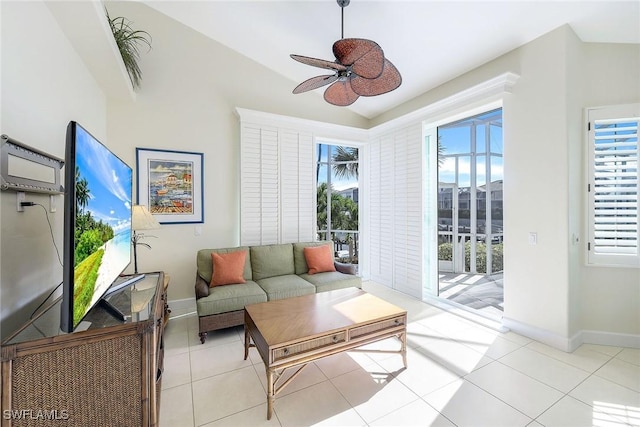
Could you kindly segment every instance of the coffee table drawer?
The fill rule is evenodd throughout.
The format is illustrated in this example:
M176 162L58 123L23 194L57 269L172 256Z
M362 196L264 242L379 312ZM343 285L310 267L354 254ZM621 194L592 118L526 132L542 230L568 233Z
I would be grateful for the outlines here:
M349 334L349 338L352 339L364 336L388 329L400 326L405 325L406 321L406 316L400 316L398 317L381 321L367 325L350 329Z
M346 341L346 331L342 331L328 335L283 347L273 349L273 362L292 357L301 353L307 353L311 351L332 345L342 343Z

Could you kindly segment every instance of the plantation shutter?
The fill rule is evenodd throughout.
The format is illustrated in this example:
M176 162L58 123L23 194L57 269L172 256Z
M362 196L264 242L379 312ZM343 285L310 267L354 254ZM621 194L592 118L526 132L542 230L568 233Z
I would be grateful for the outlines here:
M311 133L254 123L245 122L241 123L240 177L240 245L257 245L314 240L314 211L315 189L313 185L313 138Z
M388 138L380 138L370 144L370 207L369 211L370 241L370 274L372 280L390 286L392 285L393 261L392 241L393 237L393 204L392 200L393 194L393 148L392 141Z
M418 298L422 297L422 231L423 227L422 204L422 155L422 126L418 124L399 131L394 136L395 153L394 158L394 204L395 208L394 243L394 264L398 267L394 268L394 289Z
M307 241L315 241L314 212L316 191L313 185L313 181L315 170L313 151L313 136L309 133L280 129L280 151L282 160L280 169L281 183L281 236L280 243Z
M256 125L247 124L242 127L241 148L241 171L240 212L241 216L240 237L240 245L256 245L278 243L279 227L278 202L278 189L279 185L278 168L278 144L277 129L261 127Z
M638 194L639 185L638 156L638 130L640 119L640 104L624 106L610 107L588 110L588 128L590 180L588 185L589 199L589 220L588 262L592 264L628 266L640 266L640 230L638 226L639 199Z
M369 211L371 274L371 279L389 286L398 291L420 298L422 294L423 265L422 232L423 228L422 193L422 132L421 123L407 127L394 130L373 140L370 145L370 196Z

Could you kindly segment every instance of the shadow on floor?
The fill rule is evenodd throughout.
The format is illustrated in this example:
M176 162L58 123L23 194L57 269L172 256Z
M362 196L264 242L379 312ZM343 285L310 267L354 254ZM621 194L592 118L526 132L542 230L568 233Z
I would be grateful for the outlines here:
M440 297L472 309L476 310L485 315L497 318L502 318L504 301L503 284L503 273L498 273L488 276L481 274L439 272L439 295Z

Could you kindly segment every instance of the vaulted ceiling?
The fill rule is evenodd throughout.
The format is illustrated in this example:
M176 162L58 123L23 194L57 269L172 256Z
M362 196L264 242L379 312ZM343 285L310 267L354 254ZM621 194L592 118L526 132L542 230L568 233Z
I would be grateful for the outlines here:
M583 42L630 43L640 44L640 1L527 1L513 0L493 1L395 0L379 1L353 0L344 10L344 36L372 39L382 46L386 57L392 61L402 74L403 84L393 92L374 97L362 97L348 108L365 117L372 118L416 96L565 24L569 25ZM296 1L247 1L191 0L171 1L144 0L145 4L258 62L290 79L292 90L299 83L313 76L331 73L296 62L288 56L292 53L324 59L333 60L332 44L341 37L341 11L335 0ZM314 96L322 103L323 88L295 96Z

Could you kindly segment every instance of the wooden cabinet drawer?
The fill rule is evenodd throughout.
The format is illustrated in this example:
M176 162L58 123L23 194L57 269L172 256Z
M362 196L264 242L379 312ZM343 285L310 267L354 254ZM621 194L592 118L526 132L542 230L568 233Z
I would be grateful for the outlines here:
M406 316L400 316L398 317L381 321L351 329L349 332L349 338L353 339L371 334L388 329L400 326L405 325L406 321Z
M329 346L345 342L346 338L346 331L341 331L339 332L288 346L276 348L272 350L272 359L274 362L280 360L288 358L301 353L306 353Z

